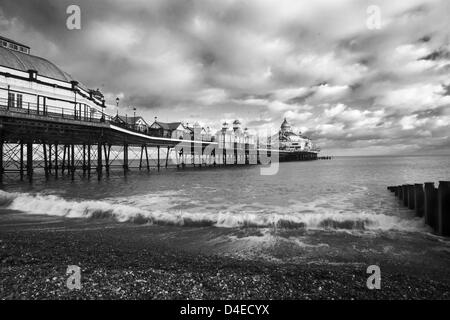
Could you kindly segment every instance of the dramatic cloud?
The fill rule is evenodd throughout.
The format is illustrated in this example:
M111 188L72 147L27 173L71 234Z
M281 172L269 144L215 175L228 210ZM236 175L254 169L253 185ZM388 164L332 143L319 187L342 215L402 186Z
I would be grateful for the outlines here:
M300 131L311 136L327 154L450 153L450 60L449 27L450 5L447 0L375 1L347 0L340 1L256 0L226 0L222 1L178 0L127 1L111 0L50 1L0 0L0 34L30 45L33 54L47 58L90 87L101 89L109 100L109 113L116 113L115 98L120 97L120 113L132 113L132 105L150 121L156 116L163 121L198 121L215 129L219 129L221 121L239 118L247 126L255 130L277 129L285 116ZM72 4L80 5L82 30L66 29L66 7ZM380 6L381 28L372 30L367 25L369 4Z

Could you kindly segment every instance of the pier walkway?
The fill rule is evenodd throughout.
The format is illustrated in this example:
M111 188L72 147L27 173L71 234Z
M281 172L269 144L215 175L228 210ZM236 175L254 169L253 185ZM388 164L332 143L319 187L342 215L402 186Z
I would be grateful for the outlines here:
M254 145L234 143L233 148L222 148L217 142L188 139L175 139L152 136L115 122L109 115L97 113L91 114L76 109L61 108L28 104L20 108L9 107L5 101L0 101L0 179L5 174L17 173L21 181L25 178L32 180L35 169L43 170L46 177L52 175L56 177L60 174L68 174L75 178L75 171L80 170L88 175L95 174L100 178L104 172L109 173L110 168L119 167L126 172L132 168L150 171L151 167L159 170L172 164L182 168L188 165L196 166L241 165L260 164L262 155L270 158L275 153L289 153L284 151L258 148ZM302 152L297 160L317 160L317 152Z

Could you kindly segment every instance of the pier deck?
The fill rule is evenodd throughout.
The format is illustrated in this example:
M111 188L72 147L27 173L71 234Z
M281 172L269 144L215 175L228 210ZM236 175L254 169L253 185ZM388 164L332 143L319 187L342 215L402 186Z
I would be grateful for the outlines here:
M125 127L113 121L111 117L104 115L95 117L78 114L71 109L47 110L32 110L25 108L11 108L0 104L0 178L6 173L18 173L21 180L26 176L31 181L34 169L42 169L46 176L70 173L74 179L74 170L81 170L90 175L93 170L100 179L103 171L107 172L120 161L120 165L126 173L131 167L150 170L151 163L158 171L163 166L168 167L170 156L174 157L177 167L189 165L209 166L241 164L246 165L259 164L262 152L269 157L278 153L279 159L291 158L290 152L267 148L258 148L254 145L235 143L233 148L222 148L217 142L157 137ZM317 160L317 152L301 152L296 160Z

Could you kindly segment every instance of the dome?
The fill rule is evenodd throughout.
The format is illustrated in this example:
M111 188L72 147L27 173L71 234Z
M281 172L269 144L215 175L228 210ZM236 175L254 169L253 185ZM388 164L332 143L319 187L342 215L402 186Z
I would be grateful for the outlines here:
M228 124L226 121L222 124L222 131L224 131L228 130L229 125Z
M281 123L281 128L284 129L290 128L291 127L289 123L287 121L285 117L284 120L282 124Z
M26 72L29 70L34 70L38 72L38 75L66 82L70 82L75 80L71 76L60 69L55 65L47 60L39 57L0 47L0 65L5 67L14 69Z
M242 123L238 120L235 120L233 123L233 125L239 125Z

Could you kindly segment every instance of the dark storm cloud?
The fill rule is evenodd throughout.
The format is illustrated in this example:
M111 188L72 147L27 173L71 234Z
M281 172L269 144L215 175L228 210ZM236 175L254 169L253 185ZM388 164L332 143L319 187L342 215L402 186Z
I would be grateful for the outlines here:
M170 121L182 120L189 121L198 120L217 128L224 119L241 118L246 126L258 129L269 127L276 129L285 116L299 129L312 136L332 153L380 153L403 152L422 146L439 148L448 146L450 117L447 111L450 103L448 76L450 70L448 17L449 5L445 0L377 1L381 11L382 25L381 30L369 30L366 25L368 2L348 0L338 2L322 0L311 2L293 0L203 1L132 0L128 1L111 0L49 1L2 0L0 4L0 34L30 44L33 53L48 58L88 86L102 89L111 105L120 96L120 112L131 112L133 105L150 120L155 116ZM66 28L66 7L74 3L81 7L82 30L71 31ZM112 105L108 111L115 114L116 108Z

